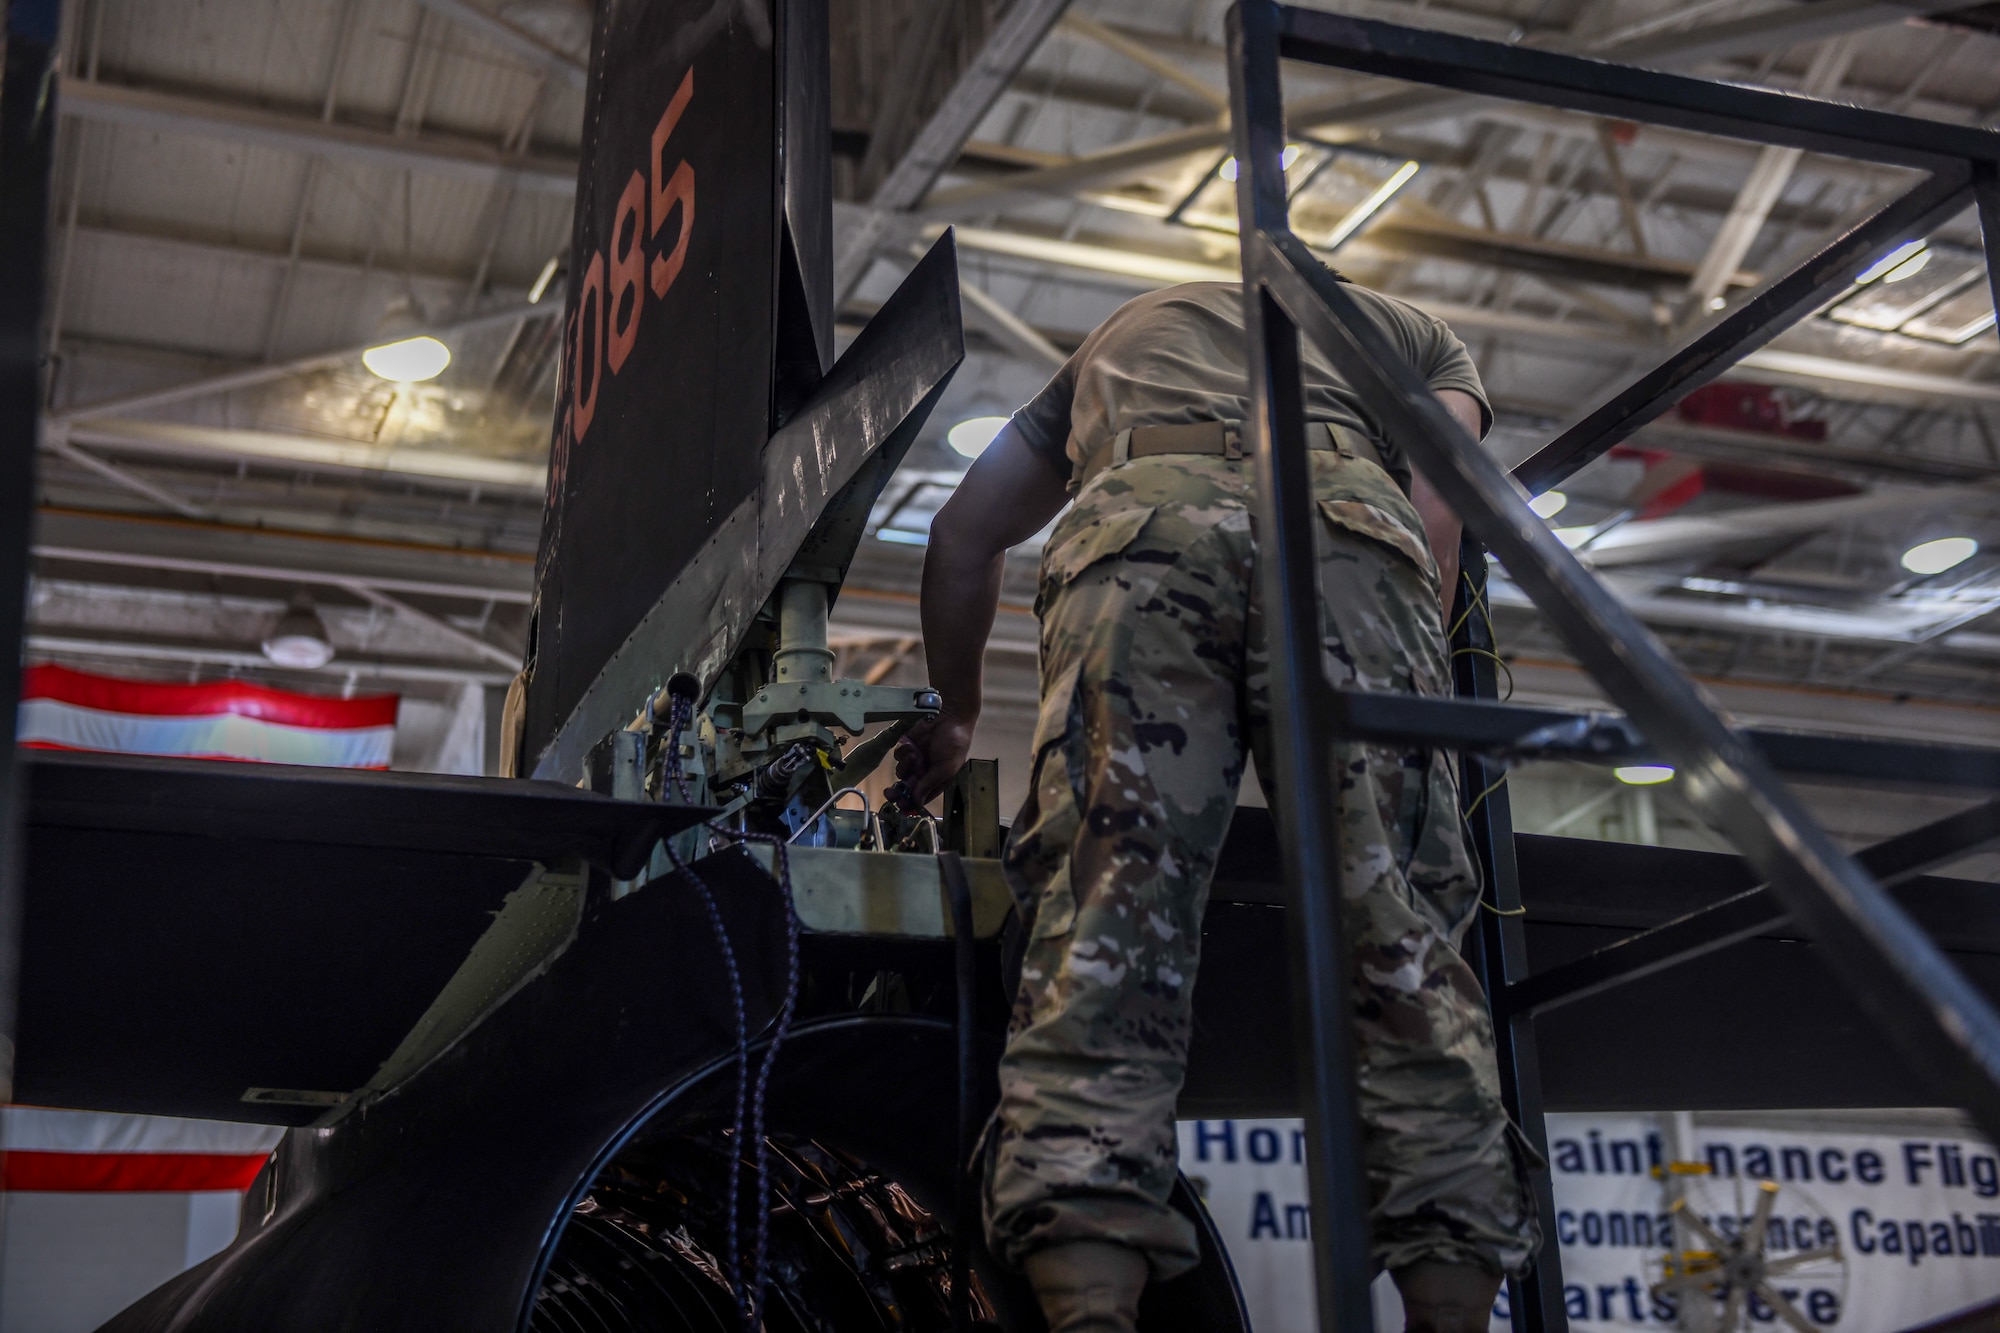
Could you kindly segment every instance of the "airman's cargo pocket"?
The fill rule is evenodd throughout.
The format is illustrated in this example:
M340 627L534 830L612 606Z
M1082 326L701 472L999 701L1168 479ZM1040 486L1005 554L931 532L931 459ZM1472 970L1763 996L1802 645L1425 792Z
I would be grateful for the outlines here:
M1045 687L1032 745L1032 823L1026 834L1049 853L1072 846L1080 826L1079 802L1071 762L1073 715L1082 662L1079 656ZM1066 934L1073 928L1076 906L1065 855L1042 884L1038 899L1028 905L1028 939L1035 941Z
M1067 734L1070 712L1083 663L1078 655L1062 671L1059 676L1043 690L1037 722L1032 741L1031 752L1038 760L1046 747Z
M1116 615L1105 603L1131 595L1114 562L1139 536L1157 511L1151 506L1120 507L1100 515L1075 511L1064 521L1044 555L1035 613L1043 619L1043 689L1032 745L1031 796L1024 813L1026 828L1018 821L1009 843L1034 859L1035 869L1020 876L1025 885L1038 885L1034 902L1024 904L1030 942L1065 936L1074 929L1077 905L1067 868L1067 853L1081 830L1084 738L1079 695L1081 673L1092 656L1090 627Z
M1321 514L1335 529L1359 536L1398 552L1436 580L1434 561L1424 542L1402 522L1386 511L1367 501L1355 499L1322 499L1318 503Z
M1424 753L1425 770L1405 770L1418 796L1404 872L1412 894L1412 906L1457 948L1477 909L1483 879L1479 863L1470 856L1463 832L1463 820L1449 753L1433 749Z
M1070 881L1069 870L1066 865L1050 877L1043 887L1028 932L1028 941L1033 942L1067 935L1075 928L1076 902Z
M1122 552L1138 535L1155 512L1154 506L1142 506L1123 510L1088 523L1050 548L1043 557L1042 584L1045 591L1065 586L1093 564Z

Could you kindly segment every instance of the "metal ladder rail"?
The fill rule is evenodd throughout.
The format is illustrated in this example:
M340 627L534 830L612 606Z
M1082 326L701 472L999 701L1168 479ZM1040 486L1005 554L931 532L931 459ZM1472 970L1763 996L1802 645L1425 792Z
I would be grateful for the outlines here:
M1251 238L1287 225L1286 190L1279 161L1284 145L1274 6L1238 4L1229 14L1229 67L1233 148L1239 165L1236 199L1243 246L1246 363L1249 373L1248 433L1254 459L1254 517L1260 541L1259 577L1270 662L1269 699L1276 805L1286 897L1292 1007L1301 1081L1317 1326L1325 1333L1371 1329L1368 1195L1356 1092L1350 954L1344 937L1342 871L1329 757L1330 720L1321 660L1310 460L1305 449L1300 345L1297 325L1258 276Z
M1368 1318L1366 1208L1353 1089L1351 1017L1345 1010L1346 956L1338 918L1338 856L1325 822L1332 809L1325 737L1330 688L1320 673L1299 339L1303 331L1339 366L1470 527L1487 540L1604 689L1687 777L1692 803L1769 878L1780 899L1857 987L1865 1008L1947 1101L1964 1106L1988 1133L2000 1138L2000 1018L1911 920L1815 826L1758 754L1725 726L1650 634L1559 544L1290 229L1280 156L1284 143L1278 52L1383 72L1371 39L1430 41L1441 36L1243 0L1230 13L1230 72L1258 496L1281 814L1296 835L1285 844L1295 1000L1305 1018L1301 1055L1308 1067L1307 1132L1320 1327L1357 1328ZM1592 436L1549 470L1555 475L1589 458L1844 285L1892 230L1949 217L1977 186L1983 215L1994 220L1994 136L1943 136L1964 158L1898 139L1914 121L1839 107L1833 125L1799 127L1760 103L1749 108L1765 139L1821 149L1862 145L1855 155L1932 168L1932 176L1825 252L1751 301L1756 319L1725 319L1651 376L1588 420ZM1704 97L1719 86L1553 56L1510 81L1489 71L1470 81L1390 69L1408 77L1601 112L1639 106L1640 118L1728 132ZM1678 103L1666 114L1603 83L1606 68ZM1576 75L1580 67L1597 85L1540 99L1522 90ZM1369 60L1340 61L1300 40L1300 28L1321 43L1370 51ZM1726 89L1721 101L1790 104L1803 101ZM1514 49L1452 39L1490 62Z
M1482 868L1484 888L1470 955L1489 1003L1494 1027L1497 1064L1504 1107L1543 1161L1550 1160L1534 1009L1508 1005L1509 992L1530 974L1505 762L1467 751L1461 755L1461 788L1472 849ZM1496 645L1485 613L1488 571L1484 548L1468 534L1460 542L1461 604L1451 613L1458 628L1450 643L1455 691L1460 698L1497 700ZM1528 1273L1507 1280L1509 1310L1516 1333L1560 1333L1568 1328L1560 1254L1552 1226L1556 1211L1550 1172L1530 1171L1527 1182L1548 1233Z

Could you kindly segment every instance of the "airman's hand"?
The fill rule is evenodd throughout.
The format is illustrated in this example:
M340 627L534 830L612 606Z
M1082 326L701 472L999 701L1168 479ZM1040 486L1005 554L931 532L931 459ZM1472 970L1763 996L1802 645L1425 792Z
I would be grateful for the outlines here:
M960 719L946 711L913 727L897 744L895 754L897 777L909 788L918 804L928 804L948 785L965 763L971 746L974 723Z

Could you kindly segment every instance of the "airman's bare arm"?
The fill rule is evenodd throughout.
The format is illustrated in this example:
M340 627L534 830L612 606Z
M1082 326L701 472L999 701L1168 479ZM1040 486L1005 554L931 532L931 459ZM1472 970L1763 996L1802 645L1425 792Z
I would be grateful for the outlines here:
M1436 562L1440 577L1440 591L1444 614L1448 615L1455 596L1458 573L1459 544L1462 526L1460 519L1421 473L1413 468L1412 502L1424 522L1428 544ZM1440 389L1435 392L1441 403L1475 440L1481 437L1482 412L1478 401L1469 393L1453 389Z
M941 694L944 706L936 719L914 728L896 747L897 773L921 802L929 802L946 786L965 761L983 701L983 658L998 606L1006 552L1035 534L1061 511L1068 500L1067 475L1027 442L1010 422L975 461L953 495L932 521L922 580L921 619L930 683Z

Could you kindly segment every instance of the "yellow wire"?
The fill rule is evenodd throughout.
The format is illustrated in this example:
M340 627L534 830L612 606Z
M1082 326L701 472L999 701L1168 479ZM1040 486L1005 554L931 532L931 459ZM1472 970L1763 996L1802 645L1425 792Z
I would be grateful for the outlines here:
M1497 645L1498 638L1497 631L1490 614L1490 609L1487 599L1483 596L1478 600L1481 613L1490 641ZM1499 662L1507 674L1509 683L1506 698L1510 698L1513 691L1513 678L1504 661Z
M1506 690L1501 696L1501 702L1510 700L1515 687L1510 667L1504 659L1489 649L1467 647L1454 650L1452 654L1453 658L1465 655L1481 656L1492 660L1498 667L1506 679Z
M1474 607L1483 605L1484 597L1468 572L1461 570L1461 579L1467 590L1466 606L1447 631L1447 639L1454 637L1470 616Z
M1475 609L1479 611L1490 641L1497 643L1497 634L1485 593L1474 584L1469 573L1461 570L1461 578L1467 589L1466 606L1447 632L1447 641L1453 639ZM1453 651L1453 658L1466 653L1482 655L1492 659L1506 677L1507 685L1501 701L1510 700L1515 687L1510 667L1497 653L1486 649L1466 648Z
M1468 593L1466 606L1448 630L1447 640L1452 639L1465 624L1475 608L1479 611L1490 640L1497 643L1497 636L1486 598L1467 571L1460 571ZM1498 653L1484 648L1467 647L1452 651L1453 658L1463 655L1475 655L1491 659L1506 677L1506 689L1501 701L1510 700L1515 688L1511 668ZM1464 817L1468 819L1488 797L1506 783L1508 775L1504 772L1474 798L1464 809ZM1492 914L1504 917L1526 916L1527 908L1500 909L1488 903L1482 896L1478 901L1479 907Z
M1463 813L1463 818L1468 820L1484 800L1506 782L1508 774L1504 773L1476 796L1466 807ZM1480 907L1496 915L1503 916L1521 916L1526 914L1526 907L1503 910L1492 906L1486 902L1482 896L1478 901Z
M1477 795L1473 799L1465 808L1463 816L1468 819L1484 800L1506 782L1507 776L1503 771L1502 775Z

